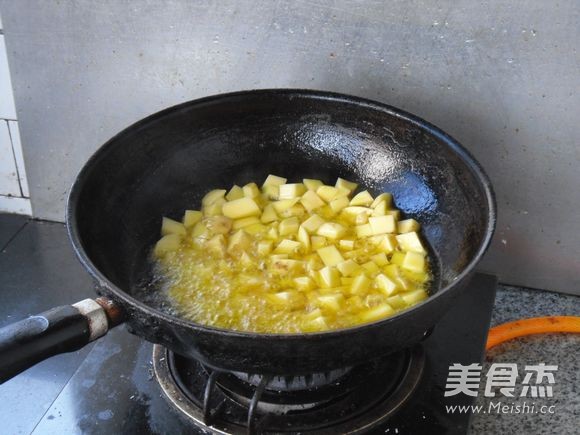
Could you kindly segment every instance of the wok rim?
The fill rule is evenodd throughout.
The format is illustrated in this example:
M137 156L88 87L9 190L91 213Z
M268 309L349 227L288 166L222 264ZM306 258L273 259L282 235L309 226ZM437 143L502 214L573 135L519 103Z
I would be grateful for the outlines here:
M444 131L420 117L390 105L357 96L313 89L275 88L236 91L212 95L174 105L143 118L120 131L98 148L85 163L75 178L68 196L65 217L68 235L74 251L82 265L97 282L100 288L106 288L125 303L140 311L150 317L157 317L162 321L192 330L253 339L257 337L271 339L300 340L306 337L313 339L360 332L390 323L398 322L423 310L429 304L460 285L465 279L469 277L489 247L494 234L497 218L497 208L495 195L490 179L481 165L465 147ZM161 311L137 299L110 281L95 265L89 257L82 243L76 217L79 197L85 182L98 162L105 157L109 149L114 147L118 139L130 132L169 114L192 106L239 97L264 95L291 99L301 97L352 104L377 110L409 122L441 140L452 150L471 171L482 187L487 201L488 212L484 238L473 258L455 278L452 282L424 300L413 306L394 315L377 321L349 327L319 332L287 333L282 334L241 331L199 324Z

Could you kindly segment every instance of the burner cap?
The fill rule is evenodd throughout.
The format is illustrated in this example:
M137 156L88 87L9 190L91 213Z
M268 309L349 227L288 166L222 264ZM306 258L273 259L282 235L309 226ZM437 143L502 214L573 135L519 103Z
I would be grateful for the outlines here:
M205 367L197 361L179 356L156 344L153 351L153 363L155 374L169 403L194 425L206 431L221 434L238 434L264 432L308 433L312 431L318 434L362 434L383 423L405 403L417 386L423 372L424 356L421 346L358 366L303 376L271 376L236 372L216 371Z

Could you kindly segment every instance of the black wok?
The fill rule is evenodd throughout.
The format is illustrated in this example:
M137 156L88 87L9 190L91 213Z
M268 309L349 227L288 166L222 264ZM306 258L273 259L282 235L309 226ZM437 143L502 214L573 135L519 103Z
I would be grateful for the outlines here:
M393 107L345 95L303 90L261 90L219 95L189 102L158 112L124 130L101 147L80 171L69 196L67 221L70 239L81 262L96 281L96 291L102 298L52 310L0 329L0 381L7 379L40 360L54 354L77 349L119 322L126 322L130 331L152 342L159 343L180 354L197 359L215 368L249 372L296 374L320 371L355 364L376 356L387 354L419 342L454 302L488 246L494 229L496 212L491 184L480 166L460 144L439 129L418 118ZM398 209L421 222L437 273L431 297L411 309L375 323L323 333L281 335L238 332L199 325L168 314L161 298L156 298L154 285L143 285L150 280L147 256L159 233L161 215L179 219L184 209L197 207L203 194L213 188L261 180L271 172L291 179L320 178L332 183L338 176L356 181L376 194L385 191L393 192Z

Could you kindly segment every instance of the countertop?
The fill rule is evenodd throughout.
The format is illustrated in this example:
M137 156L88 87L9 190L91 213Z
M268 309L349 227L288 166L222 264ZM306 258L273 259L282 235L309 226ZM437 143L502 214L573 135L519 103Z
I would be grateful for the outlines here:
M0 326L59 304L69 303L92 295L91 281L74 256L63 224L34 221L21 217L0 215L0 289L3 299L0 309ZM555 405L555 413L550 415L532 414L475 414L472 419L471 434L501 433L508 434L576 433L580 421L579 374L580 364L577 360L580 347L580 335L551 334L524 338L500 345L488 352L481 374L486 373L491 363L517 363L521 370L528 364L544 363L557 365L553 398L535 399L538 409L541 404ZM46 416L46 421L58 417L51 414L53 405L62 394L65 386L83 362L90 360L92 345L80 351L55 357L40 364L14 379L0 386L0 418L3 423L0 432L9 434L43 432L36 423ZM580 315L580 297L499 285L491 324L497 324L521 318L545 315ZM477 404L486 409L491 401L497 401L501 398L484 398L485 376L483 376ZM126 335L129 342L131 337L122 330L114 332ZM146 356L142 363L143 369L147 368Z

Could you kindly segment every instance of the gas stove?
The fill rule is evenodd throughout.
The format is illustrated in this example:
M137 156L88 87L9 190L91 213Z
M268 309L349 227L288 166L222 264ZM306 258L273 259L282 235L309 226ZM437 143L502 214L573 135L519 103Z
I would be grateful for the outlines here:
M421 344L397 354L369 361L363 365L302 376L268 376L247 373L215 371L128 334L123 328L117 328L98 341L34 430L34 434L65 433L171 433L232 433L236 434L257 433L349 434L378 433L401 434L462 434L468 431L470 414L446 413L446 405L470 405L474 399L464 395L443 397L449 366L454 363L468 364L481 362L495 296L496 277L476 273L468 288L456 301L453 307Z

